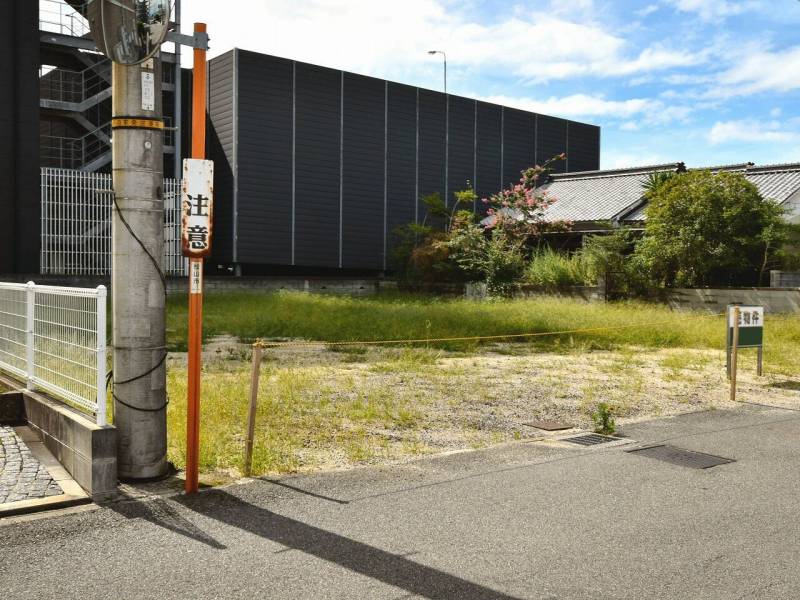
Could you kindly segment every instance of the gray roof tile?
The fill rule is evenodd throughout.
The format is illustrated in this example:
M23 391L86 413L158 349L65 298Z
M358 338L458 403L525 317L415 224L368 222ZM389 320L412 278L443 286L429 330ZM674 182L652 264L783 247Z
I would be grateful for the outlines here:
M554 175L551 180L540 188L557 200L545 213L549 220L567 220L575 222L606 221L621 217L624 222L645 221L645 206L637 206L643 198L643 185L650 173L677 170L680 163L626 169ZM800 163L756 166L751 163L712 167L713 171L742 171L748 179L757 186L763 197L785 204L794 218L800 217Z

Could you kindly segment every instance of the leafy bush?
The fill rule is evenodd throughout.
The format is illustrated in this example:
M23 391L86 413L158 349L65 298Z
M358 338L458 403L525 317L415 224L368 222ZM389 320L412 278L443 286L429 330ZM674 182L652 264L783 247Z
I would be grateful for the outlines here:
M597 283L604 282L607 298L620 298L646 296L652 288L651 280L646 269L644 269L634 251L637 240L635 233L627 229L619 229L609 234L586 237L581 253L586 267L587 280Z
M659 285L693 287L755 283L762 277L767 265L786 237L781 208L773 202L763 199L755 186L739 173L700 171L691 171L672 175L650 193L644 237L637 245L636 253L639 263Z
M594 282L589 271L589 265L583 253L568 254L556 252L549 246L544 249L536 252L532 256L525 271L525 280L534 285L550 289L558 289L573 286L585 285Z
M455 227L464 220L475 221L473 213L461 210L462 206L473 206L477 198L472 188L454 193L455 202L449 208L438 193L429 194L421 199L425 212L422 223L412 223L396 228L393 233L393 248L389 263L399 280L427 283L464 280L464 276L449 258L449 250L445 242ZM433 226L437 221L444 224L444 228Z
M441 244L447 247L450 257L469 281L485 281L489 295L508 295L512 286L522 275L525 264L521 241L511 238L503 229L495 229L487 236L484 230L481 226L468 221L465 215L464 220L458 221L459 225L452 230L450 237Z

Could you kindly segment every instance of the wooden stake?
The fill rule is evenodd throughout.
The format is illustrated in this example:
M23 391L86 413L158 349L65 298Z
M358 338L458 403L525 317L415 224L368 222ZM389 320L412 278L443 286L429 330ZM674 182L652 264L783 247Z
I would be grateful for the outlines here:
M250 399L245 447L244 470L244 476L249 477L251 473L252 456L257 405L257 401L259 385L260 368L262 357L262 348L260 344L254 344L253 349L251 376Z
M736 396L738 347L739 339L739 324L740 310L738 306L735 306L733 312L734 322L733 329L731 355L731 379L730 398L731 402L736 402Z

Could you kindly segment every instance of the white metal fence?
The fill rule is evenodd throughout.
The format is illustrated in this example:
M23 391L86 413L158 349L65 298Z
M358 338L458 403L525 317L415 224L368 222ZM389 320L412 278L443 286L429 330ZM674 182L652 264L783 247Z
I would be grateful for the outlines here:
M41 172L41 240L40 273L45 274L78 275L105 275L111 272L111 219L113 203L111 175L67 169L43 168ZM181 254L180 239L181 208L180 203L180 181L173 179L165 179L163 189L165 208L165 245L164 270L167 275L188 275L188 264Z
M39 388L94 414L98 425L106 425L106 289L102 285L95 289L73 288L27 284L0 283L0 369L27 382L28 389Z

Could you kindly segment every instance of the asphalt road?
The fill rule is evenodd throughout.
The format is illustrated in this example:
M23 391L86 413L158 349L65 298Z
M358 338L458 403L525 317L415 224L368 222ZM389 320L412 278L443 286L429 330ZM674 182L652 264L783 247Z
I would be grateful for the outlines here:
M627 427L624 433L642 444L659 442L736 459L734 463L699 471L624 451L636 446L565 448L526 443L423 460L393 468L371 468L247 484L206 491L194 497L117 502L106 507L66 515L0 524L0 597L4 599L182 598L379 599L423 598L480 599L689 599L800 598L800 412L745 406L735 411L713 411Z

